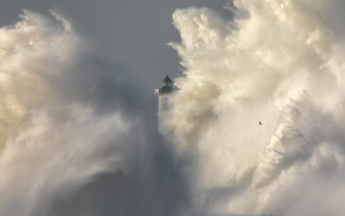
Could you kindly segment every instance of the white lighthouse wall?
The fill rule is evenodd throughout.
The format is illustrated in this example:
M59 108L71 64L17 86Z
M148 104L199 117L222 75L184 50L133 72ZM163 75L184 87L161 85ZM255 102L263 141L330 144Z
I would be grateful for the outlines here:
M171 95L167 94L160 94L159 97L159 112L164 112L168 110L170 106L169 103L169 96Z

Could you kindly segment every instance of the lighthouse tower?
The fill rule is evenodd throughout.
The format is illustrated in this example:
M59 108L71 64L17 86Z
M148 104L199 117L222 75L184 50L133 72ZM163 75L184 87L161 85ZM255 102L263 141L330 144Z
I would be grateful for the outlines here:
M163 79L162 83L162 87L163 88L155 89L155 94L159 96L159 111L165 111L168 109L169 105L168 96L169 98L170 93L174 92L173 91L173 83L169 76L167 76Z

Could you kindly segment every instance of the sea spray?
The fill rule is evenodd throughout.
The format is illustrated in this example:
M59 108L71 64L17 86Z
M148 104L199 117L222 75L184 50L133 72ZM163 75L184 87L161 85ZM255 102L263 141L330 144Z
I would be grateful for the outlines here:
M13 216L17 215L26 216L48 215L52 216L99 215L105 216L116 215L174 215L184 206L188 205L188 189L173 162L171 153L162 141L144 121L138 110L139 96L132 93L141 92L133 83L128 82L122 67L108 63L94 55L92 46L81 36L74 31L71 23L54 10L49 17L24 10L18 23L0 28L0 173L0 215Z
M234 21L221 18L217 13L205 8L190 8L177 10L173 15L174 25L180 31L181 43L169 43L181 56L181 64L184 68L183 75L174 82L178 89L170 98L170 110L160 114L161 131L179 147L182 152L188 151L197 156L196 176L192 177L195 197L205 197L196 206L197 211L205 211L222 213L251 214L272 213L278 215L342 215L345 210L339 203L345 191L343 181L344 176L345 138L343 134L345 118L344 105L344 44L345 40L344 27L341 22L345 17L339 8L343 8L343 3L336 1L261 0L257 1L245 0L234 0L234 7L229 6L234 15Z
M1 172L0 189L1 193L0 202L2 215L19 215L46 214L49 210L55 197L62 193L75 191L89 181L92 176L98 173L116 169L124 169L124 155L112 155L104 152L116 148L125 149L126 135L130 129L130 123L126 123L117 112L101 119L93 111L93 104L76 97L72 98L73 92L68 95L64 94L64 77L75 70L80 70L78 62L84 51L76 48L82 43L80 38L73 32L69 22L52 10L53 18L48 18L28 11L24 11L20 22L12 26L7 26L0 29L0 41L1 58L0 62L1 86L0 94L2 99L0 104L1 134L1 147L0 168Z

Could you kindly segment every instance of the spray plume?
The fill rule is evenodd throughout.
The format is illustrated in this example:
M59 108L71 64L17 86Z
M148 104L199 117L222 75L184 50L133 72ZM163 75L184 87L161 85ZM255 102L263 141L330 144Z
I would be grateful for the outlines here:
M301 215L305 216L318 215L343 215L345 209L341 202L345 193L345 137L343 131L345 127L344 96L345 79L344 75L345 29L341 21L345 19L341 9L345 6L343 2L332 0L307 1L291 0L236 0L226 7L234 13L234 20L223 19L216 13L206 8L190 8L177 10L173 15L174 25L181 33L181 43L169 43L181 56L181 64L184 68L183 75L174 82L179 89L170 98L171 106L168 111L160 113L160 131L178 145L181 152L189 152L197 157L195 176L192 180L195 184L196 211L206 211L224 214L259 214L270 213L283 216Z
M0 29L0 164L1 175L0 182L0 215L42 216L47 215L53 216L98 215L173 215L187 200L187 193L182 179L174 168L169 151L157 136L148 137L142 119L132 107L134 102L126 98L134 98L132 90L141 91L132 86L125 85L126 79L121 67L112 67L92 55L92 48L78 35L74 32L71 24L55 11L51 11L51 17L39 15L25 10L21 16L21 21L12 26L5 26Z

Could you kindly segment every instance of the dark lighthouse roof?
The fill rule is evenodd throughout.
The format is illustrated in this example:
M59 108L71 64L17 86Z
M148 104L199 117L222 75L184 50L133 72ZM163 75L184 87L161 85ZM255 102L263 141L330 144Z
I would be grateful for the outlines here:
M172 82L172 80L168 77L170 76L166 76L165 79L164 78L162 82Z
M156 94L164 94L171 93L173 90L173 81L168 77L170 76L166 76L162 81L162 88L158 89L156 89Z

